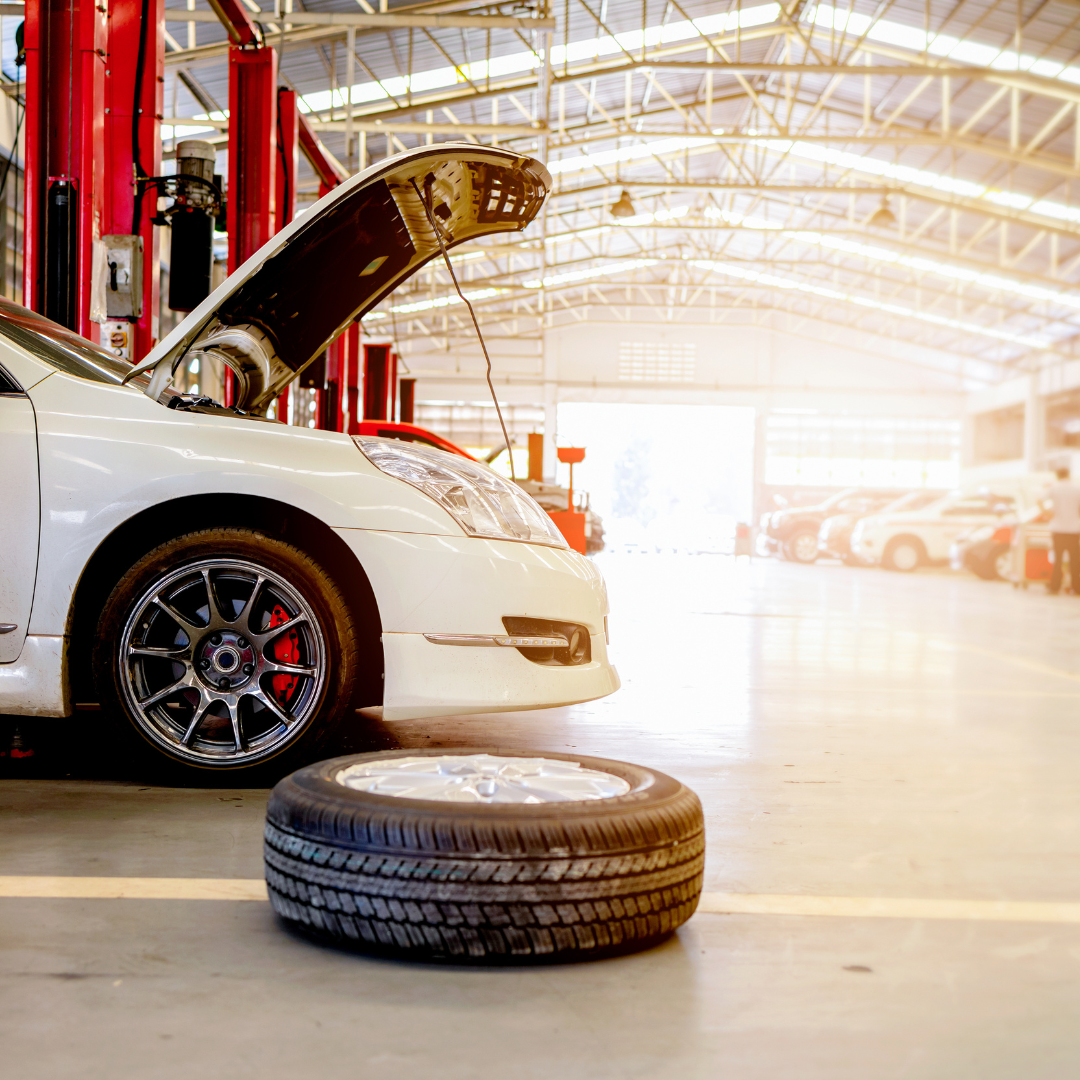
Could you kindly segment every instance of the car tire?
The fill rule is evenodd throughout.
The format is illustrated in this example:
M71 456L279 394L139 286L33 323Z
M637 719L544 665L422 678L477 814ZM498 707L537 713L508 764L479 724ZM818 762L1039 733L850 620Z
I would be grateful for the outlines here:
M362 663L361 634L339 586L322 566L298 547L249 528L209 528L182 535L151 550L126 572L107 599L98 622L93 657L95 680L103 709L114 718L129 750L153 751L152 757L182 766L227 772L252 771L284 754L291 769L316 759L340 721L350 712Z
M1000 544L991 550L985 560L976 561L971 564L972 571L982 579L990 581L1003 580L1007 578L1009 568L1008 561L1011 555L1011 550L1008 544Z
M884 551L881 564L887 569L899 572L909 573L914 571L926 562L926 554L924 545L917 537L904 536L895 538L888 543Z
M576 755L504 750L386 750L336 759L302 769L276 784L269 802L265 838L265 870L271 905L287 924L307 935L361 951L422 960L479 963L574 961L634 951L657 943L692 916L702 889L704 838L702 809L696 794L669 776L637 765ZM393 763L435 758L463 771L474 755L574 764L625 781L625 794L552 802L458 802L400 797L347 787L336 779L347 768L397 770Z
M790 561L806 564L810 564L816 561L819 555L818 542L818 535L816 530L800 530L785 542L785 553Z

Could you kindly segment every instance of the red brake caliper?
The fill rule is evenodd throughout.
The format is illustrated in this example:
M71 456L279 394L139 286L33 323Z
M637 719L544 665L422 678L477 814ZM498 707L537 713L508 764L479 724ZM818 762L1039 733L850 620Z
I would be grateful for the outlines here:
M277 638L272 645L273 658L282 663L297 664L300 660L297 630L291 629ZM272 684L275 697L280 704L288 705L298 686L298 675L280 673L272 676ZM275 605L267 629L271 629L288 621L289 617L286 611L279 605Z

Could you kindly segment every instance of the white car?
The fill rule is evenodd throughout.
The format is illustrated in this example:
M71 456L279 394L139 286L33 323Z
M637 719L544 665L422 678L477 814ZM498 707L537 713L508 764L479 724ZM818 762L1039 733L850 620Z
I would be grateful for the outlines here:
M910 573L922 565L944 564L948 561L950 546L958 535L975 527L1000 521L1015 511L1014 496L992 493L951 494L919 510L873 515L858 521L852 533L850 544L853 557L864 564L879 564L888 569Z
M620 686L606 653L607 594L594 564L572 550L533 498L485 466L423 446L289 426L265 419L266 407L338 334L440 251L430 222L437 222L449 247L484 234L523 229L541 206L551 181L542 164L499 149L442 145L408 152L355 176L314 205L240 268L135 369L85 339L9 301L0 301L0 452L5 478L0 533L0 713L67 717L81 704L99 705L122 745L148 747L177 764L215 769L249 769L284 752L309 761L333 728L362 708L389 720L564 705L605 696ZM194 355L235 372L236 408L177 393L168 385L180 359Z

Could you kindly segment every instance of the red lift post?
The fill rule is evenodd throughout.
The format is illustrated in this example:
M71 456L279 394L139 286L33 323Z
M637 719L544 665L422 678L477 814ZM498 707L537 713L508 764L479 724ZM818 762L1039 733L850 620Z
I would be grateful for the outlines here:
M162 118L164 73L164 0L113 0L109 7L105 87L104 150L108 165L101 233L114 237L137 236L141 242L140 278L131 291L138 300L131 315L106 321L102 343L136 363L152 349L158 337L159 301L159 234L151 219L157 214L157 190L147 186L138 197L133 178L138 175L156 177L162 174L160 123ZM133 127L133 109L137 109L137 131Z
M212 5L230 38L229 61L229 169L227 207L229 246L228 270L231 274L272 237L277 229L276 197L277 193L276 169L278 152L277 122L277 76L276 55L273 49L265 47L261 32L239 0L213 0ZM224 395L226 405L231 405L234 397L233 378L226 372Z
M24 35L26 54L24 304L90 338L99 339L91 315L103 316L101 297L95 304L94 286L103 289L102 268L95 274L95 240L99 246L105 186L103 153L107 32L106 8L95 0L37 0L26 5Z
M320 393L319 407L317 411L320 427L327 430L352 431L356 420L355 403L358 392L356 381L359 328L353 324L333 342L327 350L324 388ZM328 153L303 114L296 112L298 145L319 179L319 197L323 196L347 178Z
M296 92L279 87L277 102L278 130L277 148L278 152L276 179L276 231L280 231L291 223L295 215L296 199L296 184L299 144L299 116ZM289 394L287 387L277 399L277 417L283 420L287 418Z
M363 420L392 420L391 396L393 380L391 354L391 346L387 344L365 344L363 348L364 352L364 371L363 375L364 405Z

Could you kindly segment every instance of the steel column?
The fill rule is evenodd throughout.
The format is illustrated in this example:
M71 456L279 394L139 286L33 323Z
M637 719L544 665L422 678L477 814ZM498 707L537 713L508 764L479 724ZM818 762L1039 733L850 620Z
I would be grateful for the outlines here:
M137 175L154 177L162 174L160 124L163 108L164 58L164 0L111 0L108 16L108 48L105 85L104 147L108 164L102 234L138 234L143 240L142 316L130 325L129 359L137 363L151 350L158 337L160 265L159 230L151 222L157 211L157 191L146 187L137 200L134 179ZM139 110L136 148L132 109ZM141 83L136 102L136 82Z
M389 420L391 413L389 406L389 395L391 391L391 346L387 344L364 344L364 379L363 384L365 420Z
M294 219L296 205L296 180L299 151L299 113L297 107L297 93L280 87L277 93L277 155L275 180L276 194L276 231L280 231Z
M361 343L361 329L358 323L352 323L342 336L345 343L346 372L344 378L346 418L347 430L349 434L357 434L360 420L361 384L360 359Z
M227 197L227 225L229 237L228 269L231 274L260 249L275 233L277 226L276 202L277 142L277 58L274 50L251 43L231 45L229 53L229 96L231 121L229 131L229 177ZM224 386L225 405L231 405L234 400L234 379L226 372Z
M415 394L416 378L402 378L399 383L399 405L398 418L400 422L414 424Z
M277 99L277 166L275 180L276 196L275 215L277 232L287 226L295 217L296 197L296 183L299 143L299 117L296 92L279 87ZM289 391L287 387L277 399L277 419L287 420Z
M298 140L300 148L319 179L319 197L323 196L340 183L347 178L347 174L331 156L315 132L307 118L302 114L298 114Z
M24 301L26 306L55 318L87 337L99 338L91 315L104 318L104 295L95 303L95 288L104 289L103 274L95 272L94 250L101 234L104 187L104 90L106 63L106 8L92 0L37 0L26 5L24 37L26 58Z
M229 88L230 115L229 142L229 183L227 205L227 221L229 236L229 272L234 271L271 239L276 230L277 87L276 54L271 48L245 49L235 46L230 49Z

